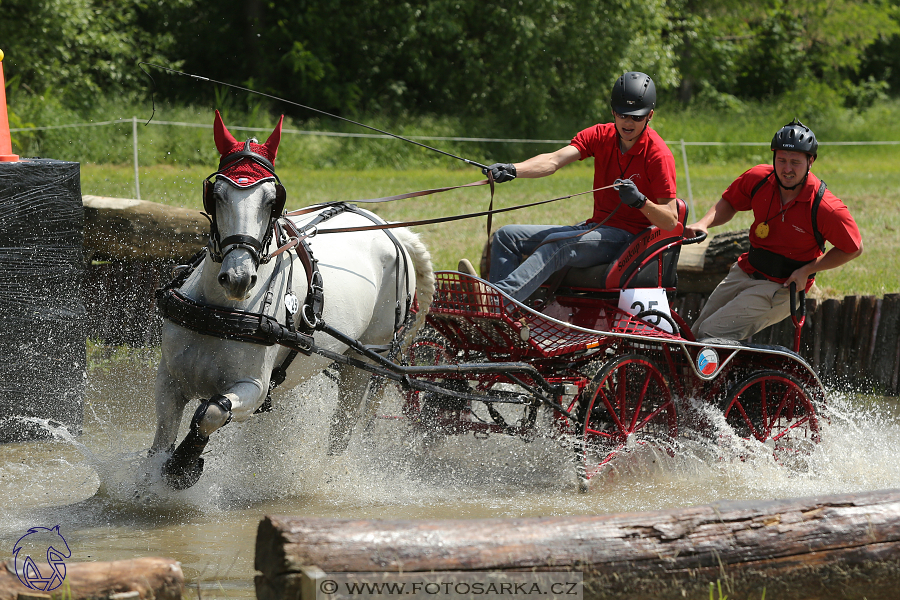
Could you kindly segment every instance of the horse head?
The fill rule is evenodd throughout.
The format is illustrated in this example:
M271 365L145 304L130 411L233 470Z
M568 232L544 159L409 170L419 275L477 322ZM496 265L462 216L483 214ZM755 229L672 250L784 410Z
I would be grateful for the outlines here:
M283 116L265 143L260 145L254 137L242 142L237 141L225 126L218 109L214 125L215 142L221 157L218 170L204 181L203 201L205 210L211 221L209 249L211 258L221 266L217 279L228 299L238 301L247 298L257 281L257 270L260 264L268 260L267 249L272 239L275 222L283 212L286 194L275 172L274 164L281 135Z

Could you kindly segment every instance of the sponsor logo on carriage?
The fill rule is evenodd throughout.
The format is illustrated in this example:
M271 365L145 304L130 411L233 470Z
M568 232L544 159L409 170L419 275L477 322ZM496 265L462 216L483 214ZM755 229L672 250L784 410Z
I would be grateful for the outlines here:
M706 375L710 375L715 372L719 364L719 358L717 352L711 348L704 348L698 355L696 361L697 367L701 374Z
M66 541L60 532L60 525L51 528L41 527L33 527L15 543L13 550L13 559L12 563L17 577L22 584L31 589L43 592L55 590L62 584L66 576L66 566L64 560L71 557L71 552ZM44 563L39 566L34 557Z

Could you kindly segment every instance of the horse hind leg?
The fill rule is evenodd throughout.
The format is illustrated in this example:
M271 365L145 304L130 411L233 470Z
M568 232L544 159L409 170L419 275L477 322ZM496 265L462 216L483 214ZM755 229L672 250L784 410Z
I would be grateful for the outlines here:
M201 455L209 441L210 434L229 422L232 415L231 409L232 405L231 400L223 395L217 395L200 404L192 418L189 431L185 438L163 465L163 477L169 487L178 490L184 490L196 484L203 472L204 460Z

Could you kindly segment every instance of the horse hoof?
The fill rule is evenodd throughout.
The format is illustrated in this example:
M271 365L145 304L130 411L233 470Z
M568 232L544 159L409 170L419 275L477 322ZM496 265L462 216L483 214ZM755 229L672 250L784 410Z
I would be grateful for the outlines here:
M190 488L197 483L203 472L204 462L204 458L197 458L195 462L191 465L185 466L176 464L172 459L167 460L163 467L162 472L163 477L167 485L174 490L182 490Z

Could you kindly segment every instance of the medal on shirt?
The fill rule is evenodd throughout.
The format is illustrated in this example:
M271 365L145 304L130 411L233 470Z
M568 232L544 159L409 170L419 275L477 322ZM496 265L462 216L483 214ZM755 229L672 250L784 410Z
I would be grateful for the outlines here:
M761 223L759 223L755 229L755 233L758 238L763 239L767 238L770 230L769 226L766 221Z

